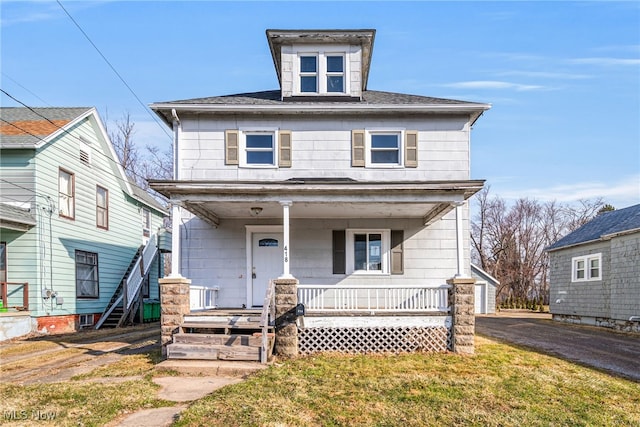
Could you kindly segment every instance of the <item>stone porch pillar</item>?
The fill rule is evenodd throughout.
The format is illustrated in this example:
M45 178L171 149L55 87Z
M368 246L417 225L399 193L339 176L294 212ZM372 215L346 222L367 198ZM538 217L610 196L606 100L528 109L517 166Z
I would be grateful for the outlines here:
M452 349L455 353L466 354L474 354L475 319L474 294L475 279L466 277L455 277L446 281L450 286L448 297L451 308L452 324Z
M297 290L298 280L294 278L279 278L274 280L275 290L275 318L276 322L275 337L274 354L284 358L291 358L298 356L298 334L296 322L295 309L298 302L297 295Z
M184 316L190 312L190 286L191 280L181 277L167 277L159 279L160 289L161 315L161 335L162 355L166 357L166 346L172 342L172 335L183 322Z

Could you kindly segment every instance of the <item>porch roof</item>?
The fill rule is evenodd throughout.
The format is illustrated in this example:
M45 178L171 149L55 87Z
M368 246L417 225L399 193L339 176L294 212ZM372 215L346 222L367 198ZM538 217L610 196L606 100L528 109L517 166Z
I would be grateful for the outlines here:
M10 229L23 232L28 230L36 225L36 220L34 215L29 210L14 206L4 203L0 203L0 228Z
M291 202L290 218L422 218L426 226L438 220L458 204L463 202L482 188L485 180L445 181L421 181L387 182L357 181L346 178L330 179L303 178L280 181L150 181L151 188L166 196L174 203L178 203L196 215L216 226L220 219L261 218L282 218L282 202Z

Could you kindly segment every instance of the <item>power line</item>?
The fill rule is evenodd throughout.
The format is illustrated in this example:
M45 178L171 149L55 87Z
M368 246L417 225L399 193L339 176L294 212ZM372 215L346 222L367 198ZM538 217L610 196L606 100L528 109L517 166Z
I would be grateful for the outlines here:
M65 8L60 1L61 0L56 0L59 5L70 19L99 54L112 70L131 93L135 97L138 102L143 108L161 128L168 138L172 139L172 137L161 123L159 122L157 117L153 115L146 105L142 101L125 80L95 44L87 34L71 15Z
M4 93L8 97L22 105L36 115L44 119L52 125L78 141L83 142L81 138L71 133L70 131L54 122L34 109L10 94L0 87L0 92ZM123 165L119 161L119 159L115 159L101 152L97 152L105 158L126 170L125 175L127 171L135 177L142 180L147 181L149 178L141 176L134 171L125 169ZM47 141L41 137L32 133L9 121L0 118L0 120L21 131L45 143L49 141ZM55 148L74 157L75 154L68 151L54 144ZM134 182L130 183L134 185L144 191L146 191ZM120 177L110 174L117 179L121 179ZM110 140L110 136L106 135L112 145L113 144ZM110 172L104 171L108 173Z
M41 101L45 104L51 107L53 106L47 102L36 94L18 82L10 76L5 73L6 72L1 72L1 74L7 78L26 91Z
M50 142L41 137L30 132L0 117L0 121L4 122L13 127L43 142L47 143ZM102 169L96 165L94 165L95 168L104 173L111 176L117 180L125 182L125 179L112 173L111 171ZM73 157L77 154L64 149L58 145L54 144L53 143L52 147L69 156ZM96 152L101 155L108 160L118 165L121 165L116 160L99 151ZM127 178L126 182L144 191L138 184ZM57 125L55 126L63 130L72 137L81 141L80 139L66 130ZM140 176L132 171L128 171L138 178L146 180L146 178Z

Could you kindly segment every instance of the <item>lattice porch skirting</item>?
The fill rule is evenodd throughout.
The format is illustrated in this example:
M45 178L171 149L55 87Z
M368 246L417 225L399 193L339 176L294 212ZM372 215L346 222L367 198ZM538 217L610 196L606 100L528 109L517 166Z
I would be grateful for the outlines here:
M310 354L320 352L369 353L375 353L426 352L444 352L451 349L451 333L449 328L442 326L424 327L418 326L410 327L326 327L298 328L298 347L300 354Z

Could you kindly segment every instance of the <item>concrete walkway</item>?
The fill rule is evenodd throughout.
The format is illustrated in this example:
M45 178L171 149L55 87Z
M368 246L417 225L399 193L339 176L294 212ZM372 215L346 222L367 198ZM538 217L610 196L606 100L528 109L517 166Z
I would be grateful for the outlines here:
M476 333L481 335L500 339L512 343L524 346L588 366L604 370L613 374L640 382L640 335L631 333L619 333L605 328L574 325L552 321L550 315L528 312L502 312L496 315L484 315L476 317Z
M176 402L175 406L142 410L134 413L121 420L109 424L110 427L159 427L170 426L179 416L180 412L188 407L188 403L202 398L216 390L230 384L234 384L240 382L249 374L265 368L267 366L255 362L209 361L164 361L158 365L158 371L171 370L182 374L178 376L155 377L153 381L161 387L158 393L158 398ZM184 376L184 374L193 375L197 372L202 376Z

